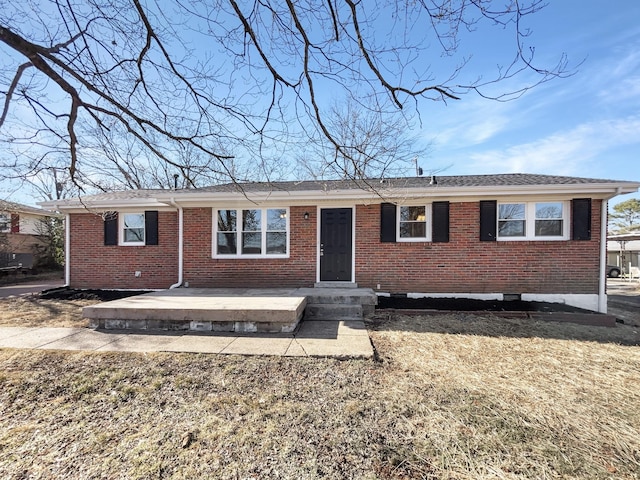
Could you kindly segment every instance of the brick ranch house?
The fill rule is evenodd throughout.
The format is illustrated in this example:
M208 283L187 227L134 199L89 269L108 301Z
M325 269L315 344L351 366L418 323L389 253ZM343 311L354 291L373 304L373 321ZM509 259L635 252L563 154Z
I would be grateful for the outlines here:
M374 289L379 295L406 294L411 297L432 296L489 299L517 298L564 303L606 313L605 269L607 200L617 195L638 191L638 182L527 174L507 174L377 179L358 185L348 181L312 181L230 184L188 190L138 190L103 194L76 199L41 203L44 207L66 213L66 283L73 288L137 289L165 289L171 287L303 287L322 281L353 283Z

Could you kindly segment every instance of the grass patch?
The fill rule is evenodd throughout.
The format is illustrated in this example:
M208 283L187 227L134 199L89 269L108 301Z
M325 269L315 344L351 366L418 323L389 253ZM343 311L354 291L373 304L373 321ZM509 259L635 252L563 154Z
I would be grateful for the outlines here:
M231 478L479 479L490 478L636 479L640 477L640 406L638 329L623 325L607 328L457 314L424 317L378 314L368 324L379 361L174 354L91 353L0 350L0 478Z
M97 303L97 300L72 300L64 301L43 299L36 295L28 295L17 297L0 298L0 326L45 327L88 327L88 320L82 317L82 307Z

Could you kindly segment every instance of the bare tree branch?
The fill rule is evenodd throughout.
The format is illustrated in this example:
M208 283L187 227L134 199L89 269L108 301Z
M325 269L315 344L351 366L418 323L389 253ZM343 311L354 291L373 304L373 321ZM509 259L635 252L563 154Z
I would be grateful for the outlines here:
M551 67L537 65L525 19L545 6L541 0L390 0L362 1L308 0L277 2L266 0L175 0L145 3L138 0L37 0L6 3L0 13L0 88L4 97L0 120L0 145L4 162L13 166L11 175L28 177L47 168L61 169L59 152L66 151L69 176L79 188L106 189L121 186L140 188L148 184L167 186L176 172L186 187L213 181L260 180L291 176L291 162L314 143L327 156L312 163L321 171L375 187L366 177L404 169L407 158L388 154L396 147L386 144L375 128L394 124L398 111L408 126L418 123L426 102L462 100L469 93L500 102L516 98L537 85L572 74L565 54ZM511 39L511 51L495 71L466 75L472 53L460 50L466 39L489 28L503 30ZM359 116L362 124L347 136L331 103L338 97L372 114ZM513 89L499 87L517 78L527 78ZM448 65L444 69L431 66L434 61Z

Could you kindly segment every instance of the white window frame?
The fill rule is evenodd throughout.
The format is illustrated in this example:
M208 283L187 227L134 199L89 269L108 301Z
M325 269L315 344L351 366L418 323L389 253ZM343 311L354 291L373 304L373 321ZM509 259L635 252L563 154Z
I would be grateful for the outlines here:
M7 220L4 220L0 221L0 233L10 233L11 231L11 214L3 213L5 212L0 212L0 218L3 218ZM2 226L4 223L4 227Z
M290 211L289 207L277 206L272 206L261 208L252 207L236 208L216 208L212 209L212 224L213 228L212 241L212 258L221 259L246 259L255 258L268 259L289 258L290 254ZM267 210L285 210L286 220L286 254L268 254L266 249L267 235ZM261 243L261 251L264 253L256 254L242 254L242 228L243 218L242 214L243 210L260 210L261 212ZM233 254L217 254L218 219L218 211L232 210L236 211L236 239L237 253Z
M564 241L570 239L570 202L562 200L541 200L537 201L508 201L498 202L496 217L496 236L498 241ZM544 203L558 203L562 204L562 235L556 236L535 236L536 206ZM524 204L525 208L525 235L520 237L508 236L499 236L500 206L507 204Z
M119 212L118 217L119 228L118 235L118 244L121 246L144 246L146 243L146 217L144 212ZM143 219L143 237L142 241L129 242L125 241L125 215L142 215Z
M432 242L432 206L431 202L426 204L413 204L397 205L396 210L396 242ZM405 222L401 222L401 207L425 207L425 237L400 237L400 224Z

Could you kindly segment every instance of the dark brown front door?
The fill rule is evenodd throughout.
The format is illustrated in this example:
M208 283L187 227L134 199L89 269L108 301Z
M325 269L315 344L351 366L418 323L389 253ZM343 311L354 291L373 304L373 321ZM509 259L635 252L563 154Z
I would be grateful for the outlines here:
M321 209L320 244L320 281L341 281L352 282L352 276L352 208L333 208L331 209Z

